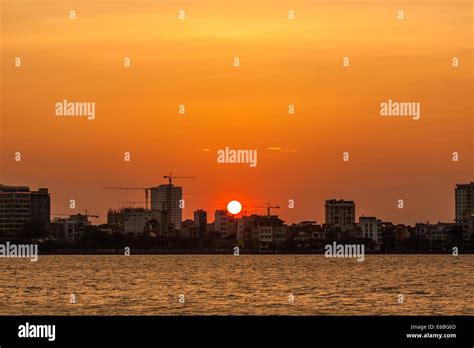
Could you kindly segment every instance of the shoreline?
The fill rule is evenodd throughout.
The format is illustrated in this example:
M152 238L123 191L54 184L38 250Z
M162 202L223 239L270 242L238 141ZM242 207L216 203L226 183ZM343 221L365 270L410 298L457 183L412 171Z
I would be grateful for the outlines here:
M230 255L234 256L233 251L225 250L211 250L207 251L203 250L168 250L154 249L150 250L140 249L130 249L130 255ZM64 250L48 251L41 251L40 255L93 255L123 255L126 253L122 250L110 249L84 250L72 250L62 249ZM324 255L324 251L250 251L252 250L244 251L240 250L239 255ZM443 255L452 256L452 252L440 251L436 251L428 252L424 251L416 252L411 251L383 252L375 252L365 252L366 255ZM473 255L474 251L468 251L463 253L461 251L458 255Z

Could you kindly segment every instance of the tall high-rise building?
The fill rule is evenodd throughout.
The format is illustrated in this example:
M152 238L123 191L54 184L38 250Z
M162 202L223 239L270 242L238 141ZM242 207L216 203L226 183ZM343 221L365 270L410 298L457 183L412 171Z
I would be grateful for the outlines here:
M51 204L50 195L47 188L39 188L38 191L30 191L30 220L33 221L42 223L46 227L48 227L50 223L51 209Z
M195 226L197 226L199 236L204 236L206 232L207 228L207 212L201 209L197 209L199 210L194 211L194 222Z
M326 200L325 205L325 222L326 224L341 228L341 231L349 230L353 228L355 224L355 206L354 201L350 201L340 200L330 199L332 200Z
M455 194L455 221L460 223L464 222L468 222L470 218L474 213L474 181L469 184L460 184L456 185Z
M50 221L50 197L47 188L42 188L38 191L30 191L29 186L8 186L0 184L0 237L9 238L16 236L23 228L26 223L33 222L39 222L48 228Z
M26 186L8 186L0 185L0 237L9 238L13 237L21 231L23 227L30 219L30 199L29 188Z
M170 223L175 230L181 230L182 213L182 209L180 206L182 199L182 187L175 186L171 184L172 185L160 185L160 186L151 188L151 207L152 211L167 211L166 215L169 220L167 224L169 227Z

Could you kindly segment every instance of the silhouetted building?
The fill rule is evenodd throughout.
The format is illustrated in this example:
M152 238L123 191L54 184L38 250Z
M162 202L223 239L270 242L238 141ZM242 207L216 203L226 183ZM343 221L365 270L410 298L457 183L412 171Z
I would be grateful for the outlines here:
M51 231L51 235L53 239L61 241L74 242L81 238L87 226L90 226L91 224L86 215L78 214L74 215L71 215L67 218L55 218L51 223L50 227Z
M143 208L127 207L123 207L123 208L116 210L109 209L107 216L107 224L112 227L115 231L123 233L140 233L144 232L146 222L152 218L152 214L150 210L147 210Z
M147 236L154 238L158 237L160 234L160 227L159 223L156 219L152 218L148 220L145 225L144 232Z
M474 215L471 215L467 224L465 224L464 229L463 238L467 240L473 240L474 238Z
M10 238L18 235L27 223L33 222L37 222L46 228L49 226L50 218L50 197L47 188L42 188L38 191L30 191L29 186L10 186L0 185L0 237L6 238Z
M45 227L49 227L51 213L50 209L51 205L50 195L47 188L39 188L38 191L30 191L30 220L32 221L41 222Z
M123 233L124 229L124 222L125 216L124 209L115 210L113 209L109 209L107 213L107 225L111 226L114 231Z
M126 210L124 218L124 233L134 233L136 234L144 232L146 223L151 217L151 212L142 208L135 208Z
M426 239L431 242L440 241L448 241L453 240L456 238L463 239L463 228L462 224L454 223L447 223L439 222L436 224L431 224L427 223L425 224L419 223L415 224L414 232L414 236L420 238ZM456 232L458 234L456 237Z
M152 211L166 211L167 213L166 218L169 219L168 225L173 227L176 231L181 229L182 213L182 209L180 206L182 198L182 188L177 186L166 184L168 185L160 185L160 186L151 188L151 207Z
M410 234L408 229L406 225L402 224L396 224L394 230L395 239L398 243L399 242L410 237Z
M21 231L25 223L29 222L30 218L30 209L29 188L26 186L8 186L0 185L0 237L9 238L13 237Z
M314 247L319 243L317 242L324 240L325 234L321 226L316 223L316 221L302 221L298 223L290 226L291 233L294 244L295 247L299 249L305 249L309 248Z
M455 194L455 221L458 222L467 223L472 215L474 215L474 181L469 184L460 184L456 185Z
M194 222L195 226L197 226L198 233L201 237L205 235L207 230L207 212L201 209L197 209L199 210L194 211Z
M326 200L325 205L325 224L334 226L335 227L339 227L343 231L352 229L355 223L355 205L353 201L338 200L332 199L330 200Z
M283 245L283 243L287 240L288 234L288 230L286 225L284 225L284 222L275 215L268 216L263 216L257 219L252 231L253 240L258 242L258 246L263 249L268 248L277 248Z
M361 216L359 219L359 225L361 229L363 239L364 238L368 238L372 239L376 243L382 243L382 221L374 217Z
M188 219L182 222L182 228L179 233L180 238L198 238L199 236L198 231L198 227L193 220Z
M248 244L252 242L252 230L253 228L256 224L256 222L261 216L255 214L251 214L253 215L247 216L245 215L238 219L237 220L237 234L236 239L243 245Z
M225 210L215 210L214 230L223 236L226 237L236 234L236 225L235 218Z

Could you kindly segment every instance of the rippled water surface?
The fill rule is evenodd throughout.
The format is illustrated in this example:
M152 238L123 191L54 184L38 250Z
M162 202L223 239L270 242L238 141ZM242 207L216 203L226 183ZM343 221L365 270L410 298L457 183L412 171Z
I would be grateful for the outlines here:
M0 259L0 314L23 315L213 315L247 314L252 315L411 315L459 314L474 315L474 255L449 256L443 255L368 255L363 263L352 259L328 259L321 255L181 255L151 255L142 256L42 256L37 263L24 259ZM71 293L76 296L76 304L70 304ZM178 302L181 294L185 294L185 304ZM294 294L294 304L289 303L289 293ZM398 302L400 293L405 297L403 303Z

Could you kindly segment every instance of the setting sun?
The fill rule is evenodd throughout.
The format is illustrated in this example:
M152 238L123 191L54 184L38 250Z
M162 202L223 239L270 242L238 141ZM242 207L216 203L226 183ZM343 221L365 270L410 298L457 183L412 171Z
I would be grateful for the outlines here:
M241 212L242 208L241 202L234 200L232 201L231 201L227 204L227 208L228 212L234 215L238 214Z

